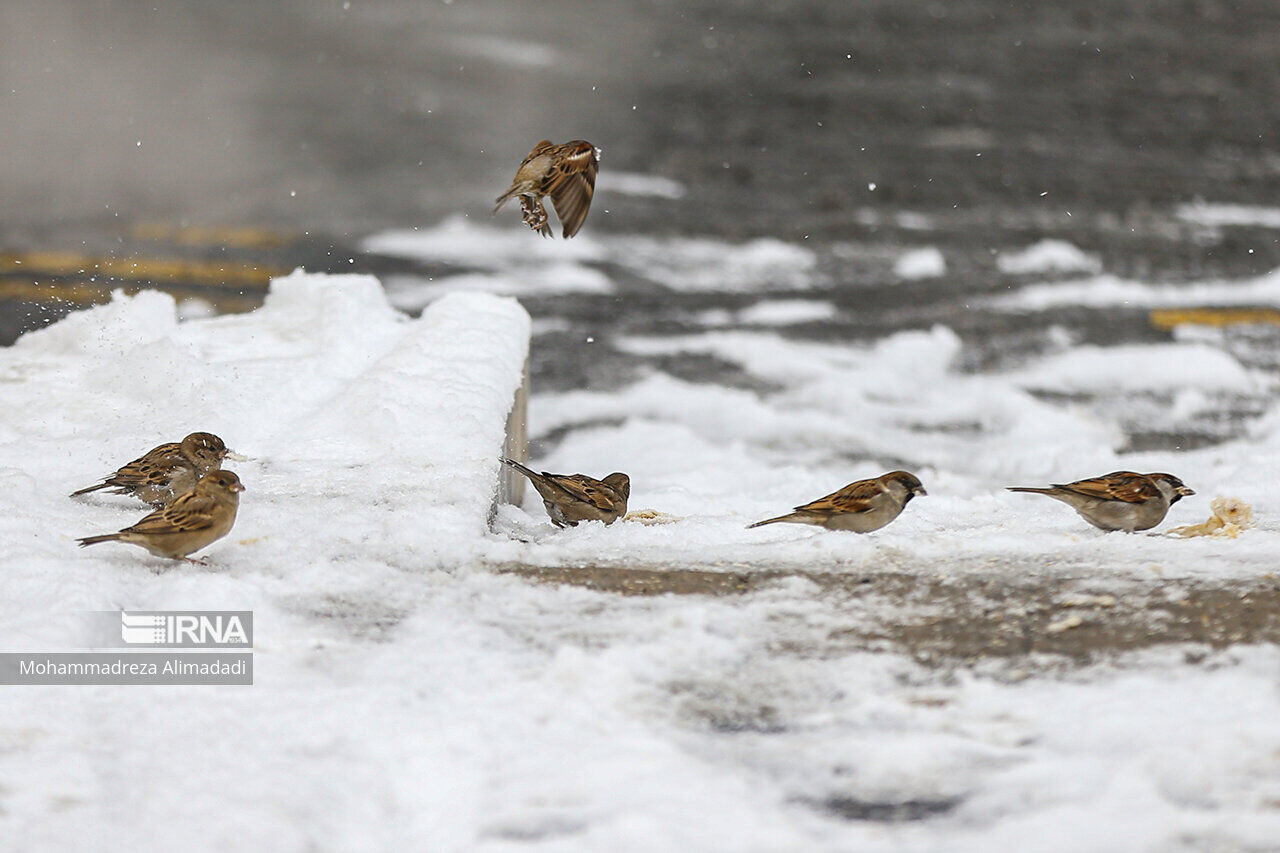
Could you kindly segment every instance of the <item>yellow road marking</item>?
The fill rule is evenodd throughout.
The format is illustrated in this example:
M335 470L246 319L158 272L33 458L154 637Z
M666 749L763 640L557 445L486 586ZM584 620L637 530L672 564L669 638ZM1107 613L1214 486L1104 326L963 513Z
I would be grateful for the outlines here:
M176 245L199 246L217 245L244 248L277 248L293 243L295 238L288 235L259 228L245 227L182 226L155 222L137 223L129 229L129 234L135 238L160 241Z
M1222 327L1234 325L1263 324L1280 325L1280 310L1268 308L1222 309L1200 308L1191 309L1167 309L1153 310L1150 314L1150 321L1154 326L1163 330L1168 330L1180 325L1192 324Z
M43 251L23 253L0 253L0 274L19 273L54 275L100 275L107 278L135 281L171 281L219 286L267 285L270 278L288 273L287 269L255 264L174 259L96 257L68 252Z
M109 302L113 290L121 290L129 295L134 295L144 289L140 284L127 285L84 281L68 281L50 282L0 279L0 301L19 301L46 304L69 304L77 306L87 306ZM182 298L197 297L213 302L218 309L225 311L250 310L260 304L261 300L254 296L230 293L226 294L199 292L192 288L179 285L170 285L155 288Z
M76 305L89 305L108 301L110 297L110 288L92 283L75 282L55 283L47 283L11 280L0 280L0 300L9 300L42 303L68 303ZM124 289L137 291L137 287Z

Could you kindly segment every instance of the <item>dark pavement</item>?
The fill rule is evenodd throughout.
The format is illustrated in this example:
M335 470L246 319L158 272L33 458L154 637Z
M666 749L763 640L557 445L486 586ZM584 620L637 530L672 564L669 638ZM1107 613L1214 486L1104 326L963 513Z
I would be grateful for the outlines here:
M0 15L0 343L75 306L102 300L112 287L156 287L207 299L224 311L257 305L270 274L293 268L376 271L394 265L351 249L358 238L381 228L429 224L452 212L487 217L490 201L534 139L586 137L605 148L604 169L669 176L690 188L680 201L615 195L586 227L606 231L859 242L873 255L928 241L959 257L948 287L979 291L995 287L990 250L1055 235L1100 254L1111 272L1169 279L1258 273L1280 265L1276 233L1240 227L1212 235L1171 218L1172 205L1197 199L1274 205L1280 191L1280 7L1265 0L1109 0L1053 3L779 0L771 2L497 2L382 0L139 4L5 1ZM902 212L928 214L935 227L924 235L895 218Z

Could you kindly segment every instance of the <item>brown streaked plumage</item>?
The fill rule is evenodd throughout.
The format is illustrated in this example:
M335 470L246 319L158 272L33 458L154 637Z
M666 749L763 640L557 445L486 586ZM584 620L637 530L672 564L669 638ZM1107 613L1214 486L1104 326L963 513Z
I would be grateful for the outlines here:
M238 508L239 494L244 488L236 474L228 469L207 473L189 493L181 496L165 507L149 514L135 524L116 533L86 537L78 540L81 548L111 540L140 546L155 556L180 559L211 544L229 533L234 524Z
M1196 494L1176 477L1166 473L1141 474L1129 471L1117 471L1101 476L1045 488L1033 487L1009 487L1009 491L1046 495L1068 504L1089 523L1105 531L1121 530L1127 532L1150 529L1163 521L1171 505L1183 497Z
M525 224L547 237L552 233L542 198L550 196L563 227L563 237L567 239L578 233L587 215L593 196L600 152L595 146L584 140L577 140L555 146L548 140L541 140L532 150L518 168L510 188L496 199L495 214L512 198L519 197Z
M191 491L202 476L219 468L229 452L223 440L217 436L206 432L196 432L187 436L180 442L159 445L142 456L128 463L98 484L73 492L72 497L109 487L113 493L131 495L156 507L162 507L178 497Z
M600 481L582 474L560 475L545 472L539 473L509 458L503 458L503 462L528 478L543 499L545 507L554 524L559 527L575 526L582 521L599 520L608 525L625 515L629 496L630 482L628 475L616 471Z
M830 530L840 530L864 533L880 529L894 520L914 497L927 494L920 481L915 475L905 471L893 471L875 478L854 482L831 494L795 508L792 513L747 525L748 529L774 523L797 523L817 525Z

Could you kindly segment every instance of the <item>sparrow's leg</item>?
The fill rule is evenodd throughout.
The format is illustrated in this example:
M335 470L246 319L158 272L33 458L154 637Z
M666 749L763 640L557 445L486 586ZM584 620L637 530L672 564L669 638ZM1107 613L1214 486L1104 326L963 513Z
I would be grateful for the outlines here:
M207 567L209 564L206 558L199 558L199 559L187 557L182 557L181 559L192 564Z
M548 213L540 200L530 196L520 196L520 201L523 213L523 222L533 230L541 232L545 236L550 236L550 228L548 222Z

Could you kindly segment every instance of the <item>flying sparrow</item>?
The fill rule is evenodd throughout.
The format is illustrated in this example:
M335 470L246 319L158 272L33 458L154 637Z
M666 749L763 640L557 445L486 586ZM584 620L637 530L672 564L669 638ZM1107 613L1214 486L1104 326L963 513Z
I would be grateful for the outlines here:
M528 478L543 499L545 508L554 524L559 527L576 526L580 521L599 520L609 525L625 514L631 484L628 475L614 472L600 481L581 474L558 475L545 472L538 473L511 459L504 457L503 462Z
M1012 487L1008 491L1048 495L1071 506L1089 523L1105 531L1121 530L1128 532L1151 529L1163 521L1171 505L1183 497L1196 494L1176 477L1166 473L1141 474L1127 471L1118 471L1098 477L1065 484L1053 484L1050 488Z
M81 548L111 540L137 545L157 556L183 560L191 553L207 546L226 535L231 530L236 517L240 493L245 490L236 474L228 469L209 472L200 479L192 491L179 497L167 506L151 513L135 524L116 533L88 537L78 540Z
M748 529L768 524L782 522L818 525L830 530L842 530L864 533L880 529L894 520L914 497L927 494L920 481L915 475L905 471L894 471L875 478L854 482L831 494L795 508L792 513L747 525Z
M223 440L217 436L206 432L196 432L187 436L179 443L165 443L154 448L121 468L98 484L73 492L72 497L110 487L114 493L132 495L156 507L162 507L177 497L190 492L200 478L211 471L218 470L229 452Z
M541 140L518 167L510 189L496 199L495 214L513 197L519 197L525 224L547 237L552 235L547 213L542 201L543 197L550 196L563 227L563 237L567 239L578 233L586 217L592 200L601 151L587 141L578 140L554 146L549 140Z

